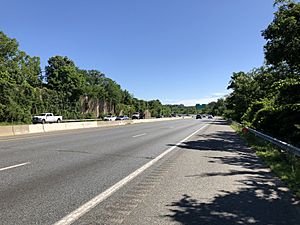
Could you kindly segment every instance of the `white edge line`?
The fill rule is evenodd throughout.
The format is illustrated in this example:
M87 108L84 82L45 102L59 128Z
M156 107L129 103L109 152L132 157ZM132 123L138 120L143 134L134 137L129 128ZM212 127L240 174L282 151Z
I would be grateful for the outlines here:
M179 142L162 153L158 156L141 167L109 188L81 206L75 210L64 217L53 225L70 225L82 216L107 198L126 184L144 171L162 158L178 146L197 133L201 130L208 126L208 124L205 125L185 138Z
M0 171L2 171L14 168L22 166L29 164L30 164L30 162L27 162L23 163L11 166L2 168L0 168Z
M146 135L146 133L142 133L144 134L138 134L140 135L131 136L134 138Z

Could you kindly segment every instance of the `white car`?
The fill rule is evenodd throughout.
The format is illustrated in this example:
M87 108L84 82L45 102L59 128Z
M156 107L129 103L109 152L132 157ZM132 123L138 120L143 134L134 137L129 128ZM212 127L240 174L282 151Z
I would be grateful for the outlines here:
M32 117L32 121L34 124L41 123L43 124L48 123L58 123L62 122L62 116L54 116L53 113L42 113L42 114L35 116Z
M107 115L109 116L105 116L104 119L106 121L115 121L117 117L112 115Z
M132 119L140 119L140 113L138 112L134 113L133 112Z

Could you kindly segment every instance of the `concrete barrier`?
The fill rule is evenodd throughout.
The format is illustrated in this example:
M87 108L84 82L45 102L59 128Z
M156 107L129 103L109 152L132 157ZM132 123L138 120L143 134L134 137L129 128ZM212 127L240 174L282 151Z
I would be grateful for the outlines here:
M65 127L66 130L75 129L79 129L84 128L83 122L73 122L69 123L64 123Z
M51 124L45 124L43 125L44 131L45 132L50 132L55 131L66 130L66 125L63 123L55 123Z
M173 120L184 119L180 117L175 117L177 118L171 118L145 119L137 120L115 121L103 121L81 122L60 123L48 124L25 125L7 126L0 126L0 136L8 136L25 134L34 133L50 132L63 130L80 129L85 128L106 127L126 125L131 124L135 124L152 122L156 122Z
M100 127L106 127L115 126L119 125L119 121L97 121L97 126Z
M97 121L92 121L94 122L83 122L83 127L86 128L93 128L98 126L97 123Z
M0 136L10 136L14 135L13 130L13 126L1 126L0 129Z
M44 128L43 124L32 124L34 125L29 125L29 133L40 133L44 132Z
M14 135L28 134L29 132L29 125L15 125L17 126L12 126L12 130Z

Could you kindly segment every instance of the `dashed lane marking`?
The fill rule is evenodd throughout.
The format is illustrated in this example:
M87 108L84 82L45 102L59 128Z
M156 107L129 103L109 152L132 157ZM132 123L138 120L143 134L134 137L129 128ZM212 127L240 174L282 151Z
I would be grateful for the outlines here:
M0 171L2 171L15 168L27 165L28 164L30 164L30 162L27 162L19 164L6 167L2 168L0 168Z

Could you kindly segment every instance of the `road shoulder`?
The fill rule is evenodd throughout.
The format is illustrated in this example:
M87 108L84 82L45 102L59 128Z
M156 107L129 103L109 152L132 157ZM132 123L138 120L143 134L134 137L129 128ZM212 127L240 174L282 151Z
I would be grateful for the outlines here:
M296 224L300 221L299 204L294 200L289 191L262 163L260 159L248 148L244 144L231 128L222 121L216 121L205 133L195 136L180 146L180 157L176 157L172 167L147 195L143 199L121 223L127 225L136 224L231 224Z

